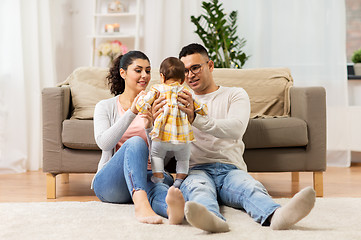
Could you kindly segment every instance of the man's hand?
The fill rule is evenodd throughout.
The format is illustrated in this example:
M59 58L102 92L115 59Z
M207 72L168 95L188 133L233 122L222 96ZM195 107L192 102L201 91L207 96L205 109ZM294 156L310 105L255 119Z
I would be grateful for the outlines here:
M182 103L184 105L179 104L178 106L180 110L181 110L187 114L189 123L192 124L194 120L195 116L194 112L194 108L192 95L189 91L185 90L183 90L183 93L179 93L178 96L178 102Z

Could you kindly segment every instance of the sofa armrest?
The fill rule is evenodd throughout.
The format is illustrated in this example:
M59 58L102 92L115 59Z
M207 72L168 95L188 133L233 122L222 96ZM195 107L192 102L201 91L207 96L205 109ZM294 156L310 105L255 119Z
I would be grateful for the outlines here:
M326 169L326 93L324 87L291 87L290 92L291 116L303 119L307 123L308 137L308 143L305 150L308 152L306 161L306 168L323 171Z
M62 130L62 123L69 115L71 99L70 88L69 86L58 87L44 88L42 92L42 103L43 125L43 171L48 172L55 173L61 169L61 152L63 148L62 140L61 136Z

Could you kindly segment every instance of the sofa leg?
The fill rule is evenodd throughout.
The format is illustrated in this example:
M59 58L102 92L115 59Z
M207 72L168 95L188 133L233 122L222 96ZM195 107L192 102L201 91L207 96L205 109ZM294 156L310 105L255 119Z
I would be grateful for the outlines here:
M292 175L292 182L299 182L299 172L293 172L291 173Z
M61 175L61 183L66 184L70 183L69 182L69 173L64 173L62 174Z
M313 185L315 186L313 186L316 192L316 197L323 197L323 172L313 172Z
M47 198L48 199L55 199L56 197L56 174L48 173L47 172L46 176Z

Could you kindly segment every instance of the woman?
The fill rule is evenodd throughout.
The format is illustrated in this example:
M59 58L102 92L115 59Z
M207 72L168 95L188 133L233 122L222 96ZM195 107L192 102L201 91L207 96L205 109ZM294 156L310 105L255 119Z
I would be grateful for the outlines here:
M126 54L117 58L110 70L107 78L111 87L111 91L116 97L100 101L96 106L94 113L94 131L96 143L103 152L98 166L98 170L93 180L92 186L97 197L103 202L124 203L134 202L136 217L140 222L154 224L162 223L162 219L152 209L150 202L157 213L165 217L169 216L170 223L180 224L184 216L180 213L184 206L184 199L179 189L167 190L172 183L172 178L166 174L166 184L153 184L150 180L151 173L148 162L149 155L148 146L149 141L146 132L150 132L152 125L152 118L150 113L138 115L135 105L139 96L143 94L150 80L150 62L147 56L139 51L131 51ZM161 204L167 203L166 208ZM165 213L163 209L168 209Z

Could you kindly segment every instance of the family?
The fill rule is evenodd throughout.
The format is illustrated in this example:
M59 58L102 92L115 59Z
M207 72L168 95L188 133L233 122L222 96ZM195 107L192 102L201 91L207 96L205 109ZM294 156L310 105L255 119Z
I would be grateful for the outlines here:
M208 232L225 232L230 231L229 225L220 211L220 205L225 205L244 211L257 222L274 230L283 230L288 229L309 214L315 204L315 192L310 186L298 192L286 205L281 206L272 199L263 185L247 173L247 167L242 157L245 148L242 138L246 130L250 115L250 102L246 91L241 88L217 86L213 79L214 63L209 57L206 49L201 44L193 43L182 48L178 58L171 57L164 60L160 67L161 84L153 85L149 92L145 91L151 77L151 66L148 57L140 51L131 51L116 59L107 76L111 91L116 97L100 101L96 106L94 113L94 132L96 143L103 152L92 185L96 195L102 202L117 203L134 203L136 219L142 223L159 224L163 222L162 217L169 218L169 224L182 224L184 217L190 225ZM175 180L168 172L164 171L164 167L173 156L176 161L176 171ZM189 88L183 85L184 81Z

